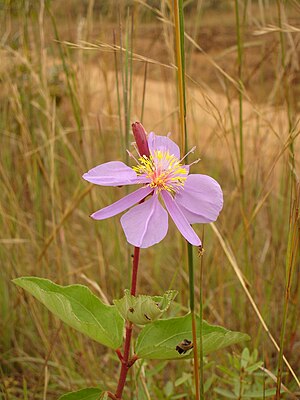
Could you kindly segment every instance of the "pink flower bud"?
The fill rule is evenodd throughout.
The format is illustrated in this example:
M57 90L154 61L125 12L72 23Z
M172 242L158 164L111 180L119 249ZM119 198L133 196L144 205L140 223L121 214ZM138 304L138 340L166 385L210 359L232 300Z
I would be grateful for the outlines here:
M132 124L132 129L133 133L140 156L144 156L144 155L148 157L150 156L150 152L149 150L146 132L143 126L140 122L136 122Z

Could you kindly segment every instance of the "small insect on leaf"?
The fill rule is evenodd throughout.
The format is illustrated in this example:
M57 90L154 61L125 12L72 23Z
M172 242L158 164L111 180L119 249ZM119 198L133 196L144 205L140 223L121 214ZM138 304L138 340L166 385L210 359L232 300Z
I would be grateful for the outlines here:
M132 314L134 312L134 308L132 307L130 307L129 310Z
M179 343L176 347L176 351L180 354L184 354L189 350L193 348L193 344L190 340L186 339L183 340L183 341Z

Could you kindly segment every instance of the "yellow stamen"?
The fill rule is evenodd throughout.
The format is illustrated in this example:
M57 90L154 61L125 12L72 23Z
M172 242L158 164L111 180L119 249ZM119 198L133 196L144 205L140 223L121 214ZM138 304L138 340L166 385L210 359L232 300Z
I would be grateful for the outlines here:
M183 188L187 175L187 171L175 156L167 151L155 150L150 157L143 156L138 159L139 164L132 169L139 175L145 175L150 181L149 186L159 191L166 190L172 194L174 194Z

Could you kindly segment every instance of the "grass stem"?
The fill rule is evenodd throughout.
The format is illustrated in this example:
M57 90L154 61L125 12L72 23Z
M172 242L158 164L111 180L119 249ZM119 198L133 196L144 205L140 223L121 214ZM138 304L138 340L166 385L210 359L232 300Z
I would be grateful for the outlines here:
M281 329L280 342L280 348L278 360L277 378L276 391L276 400L280 400L281 384L282 380L283 364L283 352L284 346L288 312L288 306L289 302L294 270L296 265L299 254L299 217L300 195L300 186L298 182L294 200L291 207L291 211L289 228L288 243L286 258L286 278L285 293L283 309L282 325Z
M148 71L148 63L146 60L145 65L144 75L143 90L142 100L141 115L141 123L143 123L144 113L145 100L146 92L147 73Z
M116 82L117 98L119 126L120 134L121 148L122 154L125 154L126 150L124 142L124 138L122 126L121 105L120 95L119 80L119 75L118 60L116 46L116 34L114 29L113 31L113 35L114 51L115 71Z
M241 184L242 192L244 188L244 157L243 134L243 98L242 75L243 51L241 32L239 16L239 0L235 0L235 4L236 26L237 44L238 60L238 68L239 88L240 86L239 95L239 137L240 141L239 142L240 160L239 167Z
M183 5L182 0L174 0L174 9L175 31L175 41L176 53L177 73L178 86L179 102L179 118L181 139L180 141L181 145L181 149L182 153L187 153L187 141L186 118L186 107L185 84L185 73L184 50L184 37L183 14Z
M239 0L235 0L235 11L236 33L237 45L238 67L238 79L239 89L238 93L239 111L239 170L240 182L241 204L241 210L243 223L244 235L243 245L245 261L245 268L248 279L251 272L249 266L249 233L247 227L248 223L246 217L246 204L245 193L244 170L244 136L243 113L243 93L244 89L243 80L243 33L242 29L243 25L241 25L240 19ZM243 22L244 22L246 13L247 1L244 1L244 15Z
M187 153L188 144L187 139L186 112L185 76L185 63L184 40L184 28L183 5L183 0L174 0L175 39L175 46L176 50L178 90L179 98L179 114L180 132L182 153ZM188 255L189 281L190 308L192 319L192 329L194 348L193 346L194 356L194 367L195 395L196 400L200 399L199 378L199 367L197 345L197 337L195 313L194 273L193 260L193 248L191 244L187 242ZM202 361L201 366L202 368Z
M199 298L200 306L200 310L199 314L200 320L200 327L199 336L200 338L199 343L200 365L200 399L204 399L204 384L203 363L203 339L202 335L203 331L203 257L204 235L204 228L203 226L202 237L202 247L199 252L200 258L201 256L200 263L200 277L199 288L200 300Z

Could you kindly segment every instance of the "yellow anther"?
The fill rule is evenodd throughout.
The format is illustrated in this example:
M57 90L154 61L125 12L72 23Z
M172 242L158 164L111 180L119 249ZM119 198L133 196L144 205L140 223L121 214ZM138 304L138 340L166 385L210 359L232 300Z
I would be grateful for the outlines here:
M167 151L156 150L150 157L146 157L145 155L138 160L139 164L132 169L139 175L145 175L150 181L149 186L158 190L166 190L172 194L174 194L183 187L186 179L187 173L186 169L183 168L178 159Z

